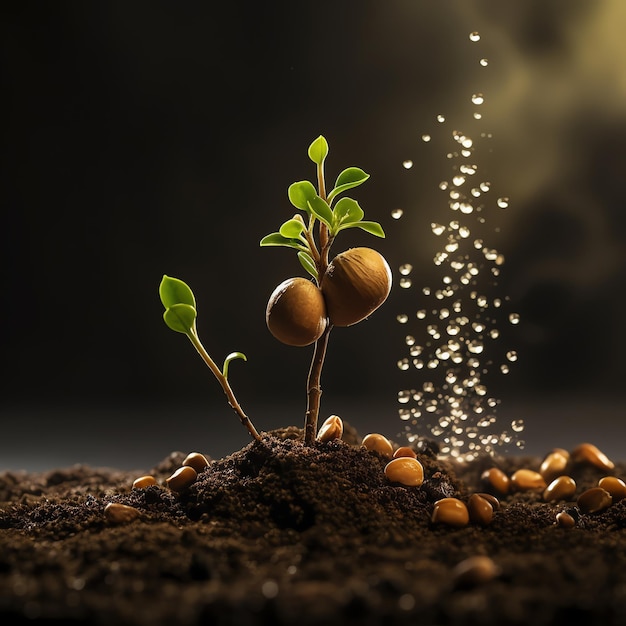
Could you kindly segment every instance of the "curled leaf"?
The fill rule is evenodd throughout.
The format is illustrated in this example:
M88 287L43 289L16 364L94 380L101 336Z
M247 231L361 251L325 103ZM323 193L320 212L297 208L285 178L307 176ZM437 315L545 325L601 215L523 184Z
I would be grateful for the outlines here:
M240 352L231 352L225 359L222 370L223 375L226 380L228 377L228 370L230 362L237 359L241 359L247 361L246 355Z
M177 332L186 334L188 335L193 334L193 331L197 314L195 308L188 304L175 304L166 309L163 315L165 322L169 328Z

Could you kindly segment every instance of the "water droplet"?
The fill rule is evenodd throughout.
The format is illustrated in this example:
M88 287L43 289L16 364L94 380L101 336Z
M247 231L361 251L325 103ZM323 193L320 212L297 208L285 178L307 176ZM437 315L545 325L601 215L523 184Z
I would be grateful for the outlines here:
M409 346L413 346L415 343L415 338L411 335L407 335L405 338L405 343Z
M405 276L410 274L413 268L412 264L407 263L400 266L399 271L401 275Z
M397 366L401 371L405 371L409 369L409 362L408 358L403 358L397 362Z
M409 169L413 167L413 161L411 160L404 160L402 164L405 169Z
M431 229L434 234L438 236L444 233L446 229L447 228L443 225L435 223L431 223Z
M399 219L401 218L403 214L403 210L401 209L393 209L391 213L391 217L394 219Z
M478 112L475 112L473 115L474 119L479 120L482 118L482 114Z
M469 37L470 41L475 42L479 41L480 39L480 34L476 31L474 31L470 33Z
M416 317L419 319L425 319L426 317L426 310L421 309L423 310L417 310Z
M503 209L508 208L509 204L509 198L507 197L501 197L497 199L497 205L498 207Z
M460 186L464 184L465 180L465 176L459 175L457 175L453 177L452 181L455 186Z
M459 206L461 213L466 214L470 214L472 213L474 209L473 205L468 202L462 202Z
M473 94L471 100L473 104L478 105L482 105L484 102L484 97L482 93L475 93L477 94Z
M396 319L399 323L404 324L408 322L408 315L404 314L398 314Z
M399 284L401 288L406 289L410 288L412 284L412 280L409 278L404 276L400 278Z
M489 63L487 58L481 58L479 62L481 66L485 67L488 66L488 62Z
M517 361L518 356L516 351L512 350L506 353L506 356L509 361L513 362Z
M441 123L445 122L445 116L440 114L438 115L437 116L437 122Z
M513 431L518 433L523 431L525 426L524 421L523 419L519 419L517 420L513 420L511 423L511 427Z
M422 137L421 136L423 142L430 142L431 140L431 136L428 134L423 134Z
M511 313L508 318L510 323L515 325L520 323L520 315L516 313Z
M449 183L446 181L442 181L441 183L440 181L439 188L441 190L446 190L448 187Z

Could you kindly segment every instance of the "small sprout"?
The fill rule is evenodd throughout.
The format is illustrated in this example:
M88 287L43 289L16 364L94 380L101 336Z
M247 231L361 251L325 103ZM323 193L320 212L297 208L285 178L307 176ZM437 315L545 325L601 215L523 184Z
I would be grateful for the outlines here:
M609 492L600 487L594 487L583 492L577 499L577 505L582 513L595 513L600 512L612 505L612 498Z
M196 481L197 477L197 472L192 466L182 466L173 473L166 481L168 487L173 491L178 493L184 491Z
M139 517L140 513L136 508L126 505L118 503L108 503L104 510L104 514L107 521L114 524L124 524L132 522Z
M463 527L469 525L469 513L466 505L460 500L456 498L448 497L439 500L435 503L431 519L432 523L438 524L439 523L446 525L457 527Z
M563 500L568 501L573 497L576 491L576 483L574 479L569 476L564 475L556 478L546 487L543 493L543 499L545 502Z
M545 480L539 472L527 469L519 469L510 477L510 483L512 488L517 491L524 491L536 489L545 489L547 485Z
M614 476L606 476L599 480L598 485L601 488L605 490L611 495L613 503L615 503L626 498L626 483L621 479Z
M156 479L150 475L146 475L138 478L134 480L132 487L134 489L143 489L151 486L155 486L157 483Z
M343 434L343 423L340 417L335 415L333 415L325 420L320 429L317 436L317 441L321 442L325 442L341 438Z
M583 443L576 447L571 453L572 459L576 462L585 462L605 471L612 471L614 468L614 463L602 452L594 445L589 443Z
M569 529L573 528L576 524L576 520L571 514L566 511L560 511L556 516L556 524L562 528Z
M569 453L563 449L555 449L545 457L540 467L539 473L543 476L546 482L550 482L559 476L564 475L569 459Z
M487 583L500 575L501 571L494 561L487 556L479 555L467 558L456 565L453 571L453 579L456 586L460 587L473 586Z
M192 452L186 456L182 463L183 466L188 466L194 469L198 473L204 470L209 464L208 460L203 454L196 452Z
M386 466L384 470L385 475L390 482L397 483L410 487L418 487L422 485L424 478L424 470L422 465L416 458L406 457L398 457L390 461Z
M377 452L382 455L389 458L393 457L393 447L391 443L387 438L380 434L372 433L365 436L362 441L362 445L369 450Z
M417 453L411 448L407 446L401 446L394 451L393 458L409 457L407 458L417 458Z
M483 483L485 489L489 492L494 492L501 495L505 495L509 492L510 486L510 479L503 471L495 467L493 467L484 471L481 476L481 480Z
M477 493L473 493L468 500L467 505L469 516L472 523L483 526L489 525L492 521L494 508L489 500Z

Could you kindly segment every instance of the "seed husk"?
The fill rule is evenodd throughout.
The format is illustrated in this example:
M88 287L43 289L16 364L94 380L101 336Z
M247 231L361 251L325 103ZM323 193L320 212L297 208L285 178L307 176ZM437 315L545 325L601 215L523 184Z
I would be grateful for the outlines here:
M147 475L136 478L133 482L132 489L141 489L156 485L157 483L156 479L150 475Z
M486 470L482 473L481 478L485 489L489 492L494 492L501 495L504 495L508 493L510 488L510 479L501 469L494 467Z
M439 500L435 503L431 519L432 523L440 523L451 526L458 527L468 526L469 522L469 513L466 505L460 500L456 498L444 498Z
M293 346L304 346L309 345L319 339L325 330L327 325L326 305L321 290L311 281L301 277L286 279L274 290L269 299L266 311L266 323L271 333L281 342Z
M614 469L614 463L601 451L594 445L589 443L583 443L576 447L571 454L572 459L577 462L585 462L595 466L605 471L610 471Z
M566 511L560 511L556 516L556 522L560 527L568 529L573 528L576 524L576 519Z
M365 436L362 441L362 445L369 450L378 452L384 456L390 458L393 456L393 447L390 441L382 435L377 433L372 433Z
M118 503L108 503L104 510L104 514L107 521L114 524L123 524L128 523L138 518L140 514L139 510L131 506Z
M204 470L209 464L208 460L203 454L196 452L192 452L183 460L182 465L191 467L198 473Z
M482 492L477 492L477 495L486 500L490 503L494 511L500 510L501 506L500 502L497 497L491 494Z
M573 497L576 491L576 483L572 477L564 475L556 478L546 487L543 493L543 500L547 502L552 501L563 500L568 501Z
M529 469L518 469L511 477L511 485L515 491L524 491L536 489L545 489L547 485L545 480L540 473Z
M326 419L320 428L316 439L321 442L325 442L341 438L343 434L343 423L340 417L335 415L333 415Z
M402 446L397 448L393 455L393 458L407 457L410 458L417 458L417 453L411 448L407 446Z
M539 473L541 474L548 483L560 476L565 474L565 472L569 459L569 454L566 450L560 449L555 449L545 457L540 467Z
M167 485L172 491L181 492L188 488L197 478L197 473L195 469L189 466L182 466L173 473L166 481Z
M456 565L453 571L453 579L456 586L472 586L486 583L492 580L500 574L501 570L492 559L487 556L479 555L467 558Z
M478 525L487 526L492 522L493 514L494 510L492 504L478 493L473 493L468 500L467 505L470 521Z
M611 496L614 503L626 498L626 483L620 478L613 476L606 476L599 480L598 487L605 489Z
M389 481L412 487L417 487L422 485L424 478L424 470L422 465L416 458L408 457L399 457L390 461L386 466L384 470L385 475Z
M577 505L582 513L595 513L600 512L612 505L612 498L609 492L600 487L595 487L587 490L580 495L577 500Z

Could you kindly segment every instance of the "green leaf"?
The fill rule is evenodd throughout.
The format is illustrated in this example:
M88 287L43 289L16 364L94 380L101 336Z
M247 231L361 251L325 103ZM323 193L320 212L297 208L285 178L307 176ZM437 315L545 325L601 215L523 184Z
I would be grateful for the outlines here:
M361 221L350 225L347 227L357 227L373 235L381 238L385 238L385 234L380 224L376 222L366 221Z
M222 373L225 379L229 378L228 377L228 371L230 362L237 359L241 359L247 361L246 355L240 352L231 352L226 358L222 369Z
M358 202L350 198L342 198L337 203L333 211L335 225L340 227L350 223L358 222L362 220L364 213Z
M308 202L317 196L317 192L313 184L309 181L299 181L290 185L288 189L288 196L291 203L297 208L307 212L309 211Z
M339 194L349 189L362 184L371 176L358 167L349 167L340 173L336 181L334 189L328 194L329 201Z
M306 227L303 222L297 219L291 219L282 224L280 228L279 233L282 237L289 239L298 239L303 231L307 228Z
M300 262L302 266L313 278L318 279L318 272L315 263L310 255L307 253L300 251L297 255Z
M299 250L304 250L306 249L300 240L285 237L278 232L276 232L265 236L260 242L261 247L279 246L293 248Z
M332 229L333 217L333 213L328 204L320 197L316 195L308 204L310 212Z
M159 287L159 293L161 301L166 309L176 304L186 304L195 307L195 298L192 291L188 285L181 280L164 275Z
M327 142L325 138L321 135L312 142L308 149L308 155L311 160L318 165L321 165L324 161L329 151L329 147Z
M165 322L169 328L177 332L183 333L188 335L192 334L195 321L197 315L196 310L193 306L186 304L175 304L166 309L163 315Z

